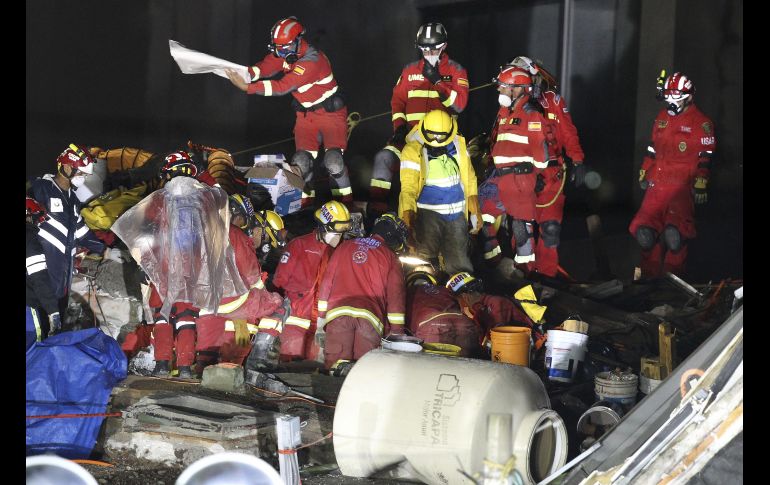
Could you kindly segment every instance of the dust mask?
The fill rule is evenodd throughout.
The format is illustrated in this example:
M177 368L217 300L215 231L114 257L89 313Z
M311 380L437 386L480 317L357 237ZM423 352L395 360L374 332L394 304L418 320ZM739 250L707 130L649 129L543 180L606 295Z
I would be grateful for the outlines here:
M498 102L500 106L505 107L510 107L512 103L512 99L507 95L503 94L499 94L498 98Z
M327 232L323 234L323 239L325 243L334 248L336 248L340 242L342 238L342 233Z
M435 67L436 66L439 59L440 55L427 55L425 56L424 57L425 61L429 63L430 65Z

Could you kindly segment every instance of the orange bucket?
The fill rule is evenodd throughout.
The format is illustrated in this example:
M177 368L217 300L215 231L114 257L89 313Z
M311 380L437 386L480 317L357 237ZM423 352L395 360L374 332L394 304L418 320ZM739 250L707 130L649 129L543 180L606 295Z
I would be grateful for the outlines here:
M491 352L493 361L525 366L529 366L530 341L531 329L526 327L510 326L501 326L491 329Z

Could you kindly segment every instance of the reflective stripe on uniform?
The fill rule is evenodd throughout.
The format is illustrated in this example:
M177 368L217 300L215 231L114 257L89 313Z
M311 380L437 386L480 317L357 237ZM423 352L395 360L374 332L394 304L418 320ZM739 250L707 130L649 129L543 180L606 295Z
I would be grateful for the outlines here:
M388 313L387 315L388 321L392 324L399 324L403 325L405 321L405 314L401 313Z
M493 258L497 255L501 253L501 249L500 246L495 246L493 249L488 252L484 253L483 257L487 260Z
M535 261L535 254L533 254L525 256L521 256L517 254L516 256L515 254L514 261L517 263L526 263L530 262Z
M401 161L400 165L400 169L409 169L413 170L420 171L420 164L412 161Z
M408 121L417 121L421 120L425 117L426 113L411 113L406 115L407 122Z
M434 315L418 324L418 327L430 322L435 319L444 316L459 316L461 317L465 315L463 313L455 312L442 312L444 313L439 313L435 315Z
M250 286L250 288L263 289L265 288L264 284L260 278L257 282Z
M397 155L400 159L401 153L401 151L397 148L391 145L387 145L383 148L390 151Z
M443 101L442 104L447 107L450 107L454 102L457 96L457 95L456 91L452 90L447 100Z
M406 116L404 113L400 113L400 112L398 113L393 113L392 116L392 121L394 121L397 119L402 119L406 120Z
M377 187L382 188L388 190L391 188L391 182L389 182L377 179L372 179L370 183L371 188L372 187Z
M332 188L331 190L331 194L334 195L341 196L348 195L352 194L352 188L350 187L345 187L341 188Z
M528 144L529 142L528 136L526 136L510 133L502 133L497 136L497 141L510 141L516 143L524 144Z
M249 293L247 292L238 297L237 299L230 302L224 304L220 304L217 311L220 314L233 312L245 303L248 297Z
M334 319L341 316L350 316L356 318L364 318L370 322L380 336L383 334L383 325L375 315L368 310L346 306L342 306L334 309L328 312L326 320L327 325Z
M327 310L327 306L328 302L326 301L319 300L318 303L318 311L322 312Z
M265 96L271 96L272 94L272 86L271 81L262 81Z
M489 214L482 214L482 221L487 222L493 224L496 222L496 217Z
M409 90L407 97L410 98L438 98L439 96L438 92L433 90Z
M47 269L46 263L45 256L41 254L42 255L37 255L26 258L26 266L27 274L31 275L39 271Z
M297 90L299 93L303 93L307 91L313 87L314 85L321 84L327 84L333 80L333 74L329 74L327 77L320 80L314 82L300 86Z
M88 231L89 230L88 226L84 225L82 227L75 231L75 238L80 238L85 235Z
M52 218L51 218L46 221L48 225L58 230L64 237L68 237L68 231L66 227L57 220Z
M276 330L281 331L281 321L274 318L268 317L264 317L259 320L258 329L271 330Z
M190 327L195 328L195 321L187 320L178 320L175 324L175 326L176 330L180 330L185 328L186 327Z
M66 250L64 245L53 235L44 229L39 228L38 235L47 241L59 250L63 255Z
M449 187L453 187L461 183L460 177L456 175L447 177L439 178L427 178L424 185L431 186L442 187L446 188Z
M335 87L327 91L320 97L316 100L311 102L305 102L301 103L303 107L308 108L320 103L327 99L337 92L338 86Z
M465 211L465 200L459 202L446 204L428 204L417 202L416 206L420 209L430 210L441 214L448 215L454 214Z
M549 161L547 160L540 162L533 160L532 162L536 168L547 168L548 166Z
M314 198L315 196L315 190L311 190L311 192L309 193L305 193L303 190L301 198L305 199L306 198Z
M289 316L285 323L287 325L291 325L303 328L307 330L310 326L311 322L310 320L292 316Z
M517 162L519 163L523 162L527 162L534 163L534 158L530 156L518 156L512 157L498 156L494 156L493 158L495 165L501 164L505 164Z
M28 307L32 316L36 334L36 341L38 342L42 341L42 327L40 321L39 314L36 309L32 308L33 307Z
M235 325L234 321L230 320L226 320L225 325L225 331L235 331ZM258 326L253 324L247 323L247 328L249 333L251 334L255 334L257 333L259 328Z

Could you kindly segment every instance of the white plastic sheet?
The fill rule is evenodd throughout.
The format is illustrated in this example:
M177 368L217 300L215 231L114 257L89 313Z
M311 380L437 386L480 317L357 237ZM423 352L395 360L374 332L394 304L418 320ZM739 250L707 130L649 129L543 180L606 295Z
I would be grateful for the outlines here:
M222 77L227 78L226 69L232 69L238 71L246 83L250 82L247 67L187 48L183 45L176 41L169 39L169 43L170 53L178 65L183 74L189 74L213 73Z

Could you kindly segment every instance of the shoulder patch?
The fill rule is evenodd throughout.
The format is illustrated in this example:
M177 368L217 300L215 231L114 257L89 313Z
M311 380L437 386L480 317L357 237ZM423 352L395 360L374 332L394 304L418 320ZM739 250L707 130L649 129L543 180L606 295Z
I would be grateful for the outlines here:
M302 75L304 74L305 70L305 68L299 65L296 65L293 70L294 73L301 76Z
M290 257L290 253L287 251L285 251L282 255L280 259L280 263L284 263L283 264L287 263Z
M541 122L528 122L528 131L541 131Z
M457 84L464 87L469 87L469 83L467 79L462 78L458 78L457 80Z
M657 122L657 126L659 129L663 129L667 127L668 121L666 120L658 120Z
M361 250L356 250L352 255L352 261L357 264L362 264L366 262L368 258L368 256L367 251Z
M50 198L50 208L51 212L63 212L63 204L61 199L57 198Z
M560 104L559 103L561 99L561 98L560 94L556 93L554 97L554 100L556 104Z
M704 131L707 135L712 133L712 126L711 122L704 122L702 125L702 127Z

